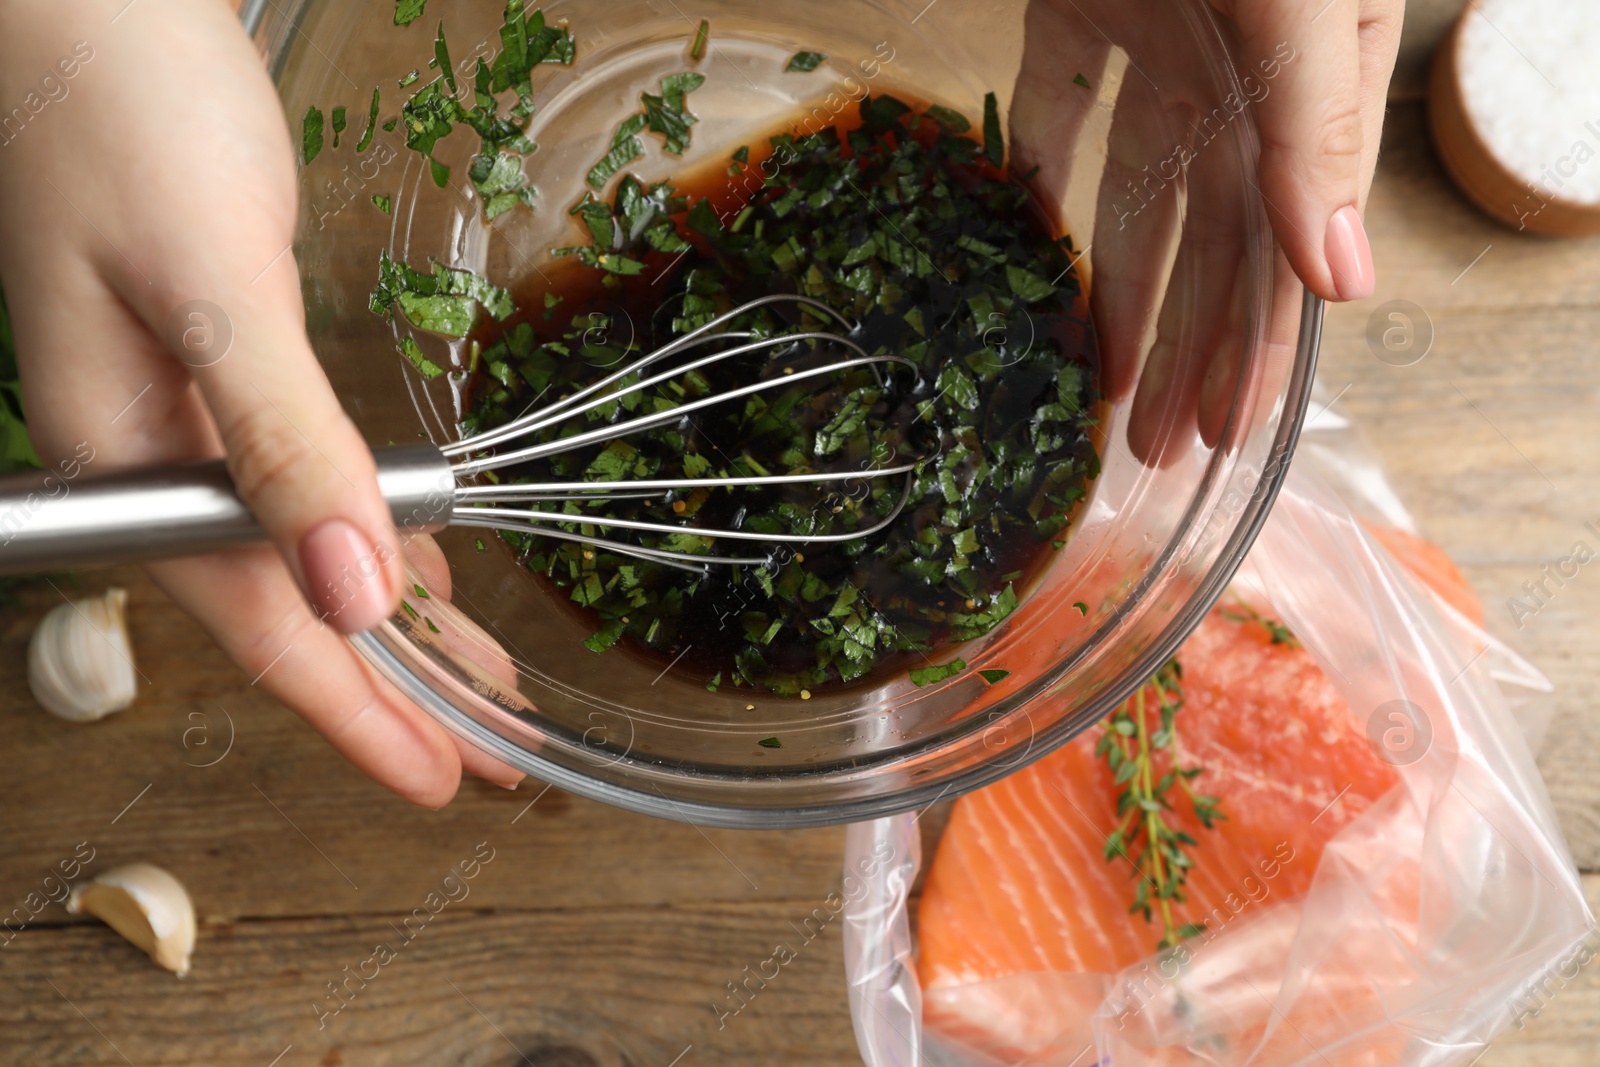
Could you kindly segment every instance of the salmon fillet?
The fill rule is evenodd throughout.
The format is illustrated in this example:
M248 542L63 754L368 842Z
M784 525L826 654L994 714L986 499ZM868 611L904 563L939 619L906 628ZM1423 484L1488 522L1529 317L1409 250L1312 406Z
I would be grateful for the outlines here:
M1226 819L1207 831L1183 800L1169 822L1196 838L1187 902L1174 906L1175 925L1209 923L1213 929L1264 903L1303 895L1327 841L1397 783L1396 771L1369 746L1365 730L1304 648L1275 642L1269 628L1224 605L1213 611L1182 648L1184 706L1176 720L1185 763L1205 768L1194 788L1221 798ZM919 912L919 973L925 989L980 982L1028 971L1116 973L1154 953L1163 930L1129 913L1137 876L1129 859L1106 862L1101 850L1118 821L1112 771L1093 751L1101 732L1097 727L1051 755L994 785L957 800L929 871Z

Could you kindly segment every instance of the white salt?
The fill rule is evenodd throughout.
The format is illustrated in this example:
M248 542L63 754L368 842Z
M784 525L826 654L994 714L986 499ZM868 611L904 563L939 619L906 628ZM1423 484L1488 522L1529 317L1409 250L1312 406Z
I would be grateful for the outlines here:
M1465 14L1458 62L1466 112L1494 155L1507 169L1545 195L1583 204L1600 204L1600 42L1600 4L1593 0L1482 0Z

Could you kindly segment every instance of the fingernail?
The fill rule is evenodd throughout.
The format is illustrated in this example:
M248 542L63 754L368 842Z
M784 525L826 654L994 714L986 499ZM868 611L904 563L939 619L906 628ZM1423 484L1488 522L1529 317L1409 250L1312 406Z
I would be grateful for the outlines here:
M1354 206L1345 206L1329 219L1325 240L1325 253L1333 278L1335 288L1341 300L1349 301L1370 297L1375 290L1375 272L1370 244L1359 213Z
M314 528L303 537L299 547L300 560L312 604L334 628L344 633L355 633L375 628L390 613L390 596L382 565L370 540L352 524L342 519L331 519Z

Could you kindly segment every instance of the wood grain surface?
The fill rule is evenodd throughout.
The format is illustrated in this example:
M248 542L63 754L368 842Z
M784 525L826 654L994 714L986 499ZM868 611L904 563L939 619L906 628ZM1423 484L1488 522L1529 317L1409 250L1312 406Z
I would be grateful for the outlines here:
M531 782L512 793L475 781L441 814L412 809L354 773L301 722L254 687L136 569L81 575L81 587L39 587L0 614L0 725L10 749L0 768L0 905L21 905L82 842L95 850L90 872L137 858L165 864L189 885L203 919L193 974L182 981L158 971L106 928L69 917L54 903L0 949L0 1064L277 1065L379 1064L688 1067L720 1063L848 1064L856 1061L836 921L802 944L803 921L838 885L843 831L743 832L704 830L620 813ZM1579 539L1600 542L1583 524L1600 520L1600 242L1523 238L1485 222L1448 187L1432 157L1418 104L1395 105L1369 215L1381 280L1377 297L1329 312L1321 375L1336 408L1365 428L1420 525L1460 560L1502 633L1559 686L1541 764L1579 865L1600 871L1600 711L1594 698L1600 636L1600 564L1583 570L1519 628L1506 603ZM114 584L129 587L142 694L134 710L89 727L61 723L35 708L24 687L24 652L31 626L52 604ZM1596 1062L1600 981L1586 968L1482 1057L1484 1067L1576 1067ZM1369 319L1395 299L1421 307L1435 335L1427 357L1407 368L1381 362L1368 342ZM401 927L452 868L482 848L494 850L467 890L407 940ZM784 941L799 952L736 1016L726 991ZM372 980L349 980L341 1002L327 988L360 971L378 943L404 945ZM1600 904L1600 876L1589 876L1590 901Z

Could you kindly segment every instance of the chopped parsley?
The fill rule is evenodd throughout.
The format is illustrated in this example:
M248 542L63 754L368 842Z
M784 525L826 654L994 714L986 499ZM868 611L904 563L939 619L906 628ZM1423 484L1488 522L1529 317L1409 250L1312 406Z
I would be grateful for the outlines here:
M318 107L311 106L304 115L302 126L302 154L304 162L309 165L317 156L323 147L324 114Z
M1091 88L1090 82L1080 71L1073 79L1074 83L1084 88Z
M336 106L331 113L331 126L333 133L332 147L336 149L340 143L340 138L346 126L347 116L347 109L342 106Z
M394 16L394 24L398 26L405 26L415 21L423 15L427 0L396 0L396 4Z
M1012 672L1002 669L986 669L978 672L985 681L991 685L995 685L1011 675Z
M909 677L913 684L920 688L942 681L955 676L966 670L967 664L962 659L957 659L947 664L915 668L909 670Z
M369 299L369 310L392 319L397 306L408 322L419 329L447 337L465 338L476 322L479 307L501 322L516 310L511 295L473 272L448 268L434 261L432 273L424 273L393 259L384 250L380 255L379 280Z
M392 215L392 197L388 194L376 194L371 197L371 203L386 215Z
M818 52L802 51L794 54L789 60L785 68L785 72L813 72L826 60L827 56Z
M1004 165L1005 153L1003 134L998 111L997 97L991 92L985 95L983 131L984 137L983 149L984 157L997 169Z
M900 354L922 369L920 390L908 371L857 371L773 388L628 439L574 449L500 472L504 482L826 473L915 461L906 509L875 537L781 549L766 567L717 567L704 577L584 544L502 532L523 561L598 619L589 649L629 642L669 659L690 647L712 683L802 696L824 685L861 680L881 664L922 663L951 643L981 639L1011 615L1036 550L1058 541L1099 470L1094 445L1093 330L1084 316L1070 239L1054 240L1037 221L1026 189L985 169L1004 150L992 99L981 142L963 115L919 113L893 96L870 96L860 103L860 126L771 137L770 152L781 164L748 202L720 216L711 201L625 172L649 132L671 141L677 129L651 127L652 111L675 112L698 81L670 74L644 108L619 127L591 187L607 187L569 209L582 241L551 252L570 259L578 289L555 288L497 328L475 319L472 336L483 344L471 376L464 434L500 426L544 395L561 395L689 332L735 304L774 292L797 292L822 301L860 324L855 338L869 351ZM812 498L749 488L568 504L570 534L604 535L586 516L803 536L846 534L879 524L899 504L906 482L889 478L866 481L851 495L822 490ZM552 441L608 420L662 411L807 359L811 344L799 343L780 360L758 356L683 373L536 432ZM372 301L375 312L433 318L449 337L462 323L437 276L388 262ZM595 330L585 294L591 286L637 305L637 337ZM752 312L728 328L768 336L829 327L811 315L772 305ZM733 547L687 531L625 537L646 546L697 555ZM916 669L912 680L929 685L967 668L956 660ZM731 162L748 164L754 152L741 147Z
M690 50L691 59L697 62L705 56L708 44L710 28L708 20L702 19L699 23Z
M373 91L366 128L356 147L358 153L364 153L372 142L378 122L380 105L380 87L375 87Z
M646 130L663 135L665 152L681 156L690 144L690 129L699 120L686 106L685 96L705 83L705 76L694 72L682 72L662 77L659 94L641 93L643 110L624 119L614 132L609 152L589 170L586 181L593 189L600 190L626 166L644 155L644 144L639 135Z
M766 748L782 748L782 741L776 737L769 737L760 740L756 743L760 746Z

